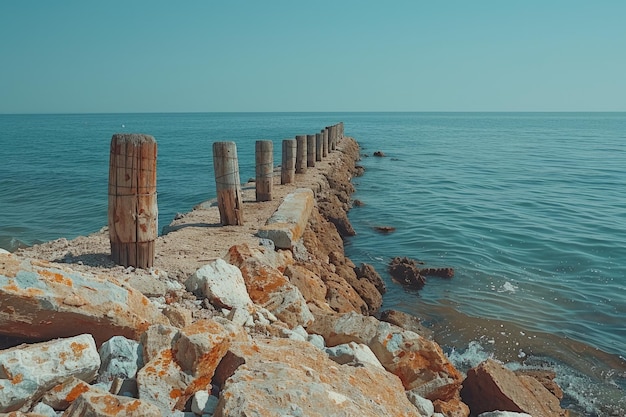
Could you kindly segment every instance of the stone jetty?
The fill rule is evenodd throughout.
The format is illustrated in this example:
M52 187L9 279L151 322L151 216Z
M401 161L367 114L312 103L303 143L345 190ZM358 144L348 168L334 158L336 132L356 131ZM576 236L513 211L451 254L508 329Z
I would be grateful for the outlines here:
M155 259L151 269L117 266L111 259L107 230L69 241L61 239L11 253L0 253L0 416L321 416L432 416L465 417L473 415L553 417L564 415L550 378L514 374L492 360L464 375L455 368L431 335L414 318L398 311L379 315L386 284L369 265L356 266L345 256L342 238L354 234L346 215L351 206L352 177L358 174L358 142L341 134L326 155L288 184L280 184L280 173L275 174L271 201L256 201L254 185L243 186L244 224L221 226L216 202L207 202L176 218L155 241Z

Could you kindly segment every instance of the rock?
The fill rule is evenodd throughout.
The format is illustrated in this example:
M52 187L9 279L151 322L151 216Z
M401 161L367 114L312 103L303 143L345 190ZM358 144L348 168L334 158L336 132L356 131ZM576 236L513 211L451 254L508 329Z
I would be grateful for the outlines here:
M417 334L385 322L380 322L375 336L368 344L386 369L400 378L406 390L417 389L416 393L432 401L439 399L445 401L452 399L457 395L461 386L462 376L447 358L438 344Z
M183 307L175 305L167 305L162 311L165 316L169 319L171 325L179 328L183 328L192 324L193 322L193 316L191 311Z
M0 407L0 412L16 411L33 398L38 398L50 389L65 379L73 377L89 382L95 379L100 362L94 339L91 335L85 334L69 338L28 345L24 345L0 351Z
M200 320L189 326L180 330L171 342L172 348L161 350L138 372L137 381L140 399L152 402L166 415L175 410L181 410L185 404L197 391L204 390L210 387L212 377L218 364L226 353L230 343L230 334L217 322L210 320Z
M345 237L357 235L348 219L347 211L343 209L338 197L334 195L330 195L318 201L318 208L323 216L331 223L335 226L340 236Z
M211 303L218 307L231 309L235 307L247 307L253 303L246 289L246 285L240 269L235 266L228 263L222 259L217 260L199 269L189 277L185 284L188 290L195 293L199 292L204 296L208 298Z
M145 363L150 361L157 356L160 351L172 348L172 342L180 330L175 327L158 324L149 327L140 337L140 343L142 347L142 352Z
M86 382L75 377L70 377L63 380L63 381L46 392L41 399L41 402L58 411L63 411L67 409L71 403L77 399L79 395L90 390L96 389L91 386Z
M395 310L386 310L381 313L380 318L382 320L418 334L430 340L433 340L433 332L429 329L423 326L419 318L403 312Z
M434 276L442 278L452 278L454 275L454 269L449 267L445 267L447 268L424 268L420 269L420 274L424 276Z
M396 231L396 228L392 226L374 226L374 230L375 230L378 232L385 234L391 233Z
M191 408L192 412L197 415L212 414L214 413L218 402L218 398L212 395L207 391L198 391L194 396L192 400Z
M368 345L371 340L376 336L378 330L379 322L375 317L363 315L353 312L342 314L316 314L315 320L308 328L309 333L314 333L323 336L327 346L334 346L353 342Z
M394 279L403 285L411 287L411 288L420 289L425 285L426 281L425 277L420 274L420 270L417 266L417 262L405 257L394 257L389 264L389 273Z
M365 205L366 204L362 201L358 199L354 199L352 203L353 207L361 207Z
M470 410L468 406L460 400L458 393L455 397L446 401L438 400L432 401L436 412L442 414L447 417L468 417L470 414Z
M378 150L378 151L373 152L373 156L378 157L383 157L387 156L382 151Z
M48 417L57 417L55 410L51 407L47 405L42 403L38 403L33 407L31 411L35 414L39 414Z
M312 272L302 266L296 265L290 265L284 270L284 275L288 277L291 283L297 287L304 298L308 302L313 302L322 303L326 302L326 298L327 288L322 279Z
M460 388L461 382L461 375L451 363L437 344L416 334L385 322L381 322L372 316L367 317L354 313L348 313L343 315L323 314L316 315L316 321L308 328L308 332L321 334L329 347L345 343L354 342L367 345L386 369L400 378L406 390L416 389L415 393L432 401L437 399L446 400L454 398Z
M422 397L411 390L406 391L406 395L409 400L417 409L422 416L429 417L433 415L434 411L434 406L432 401Z
M98 378L98 382L110 382L117 378L126 379L135 377L137 372L143 365L143 356L141 347L138 342L126 338L122 336L115 336L103 343L99 350L101 362Z
M525 413L521 413L504 411L491 411L493 412L488 412L482 413L477 417L534 417L530 415Z
M354 268L357 278L366 280L373 284L378 291L382 296L386 291L386 285L381 277L372 265L363 263L358 267Z
M519 376L524 375L532 377L539 381L542 385L556 397L560 400L562 399L564 394L562 390L558 384L553 380L556 378L556 374L553 370L533 369L520 369L515 371L515 374Z
M529 414L533 416L554 417L566 416L567 412L560 407L559 400L534 378L527 376L519 376L493 360L489 359L469 370L461 391L462 399L476 415L486 412L498 410Z
M109 393L91 392L85 392L79 396L65 412L62 417L108 417L112 416L119 417L134 417L138 416L147 417L162 417L160 410L155 406L149 403L137 399L113 395Z
M132 287L127 287L111 278L107 280L90 274L77 272L48 262L28 259L22 260L14 255L0 254L0 303L3 307L0 313L0 333L8 336L42 340L58 337L76 336L88 328L98 346L115 335L121 335L135 340L152 324L167 323L167 320L148 299Z
M346 364L352 366L372 366L384 369L384 368L378 359L367 345L350 342L350 343L339 345L325 349L325 351L333 361L343 365Z
M172 349L165 349L158 352L137 374L137 382L139 397L142 401L147 401L157 406L163 415L170 415L176 406L179 399L183 398L190 376L185 374L180 366L174 359L174 353Z
M239 367L226 382L214 416L223 417L250 415L281 415L318 417L336 415L373 417L384 416L419 416L418 412L408 400L397 377L377 367L355 367L335 364L322 352L306 342L299 342L286 339L270 339L248 343L235 343L231 348L238 357L245 358L245 365Z
M286 196L276 211L267 221L266 225L261 227L256 234L260 237L272 240L277 248L285 249L289 249L293 247L296 241L300 239L305 228L312 210L314 202L313 190L306 188L299 188L292 193Z
M240 269L244 279L248 294L254 303L269 310L279 319L292 328L298 325L306 326L312 322L313 318L304 298L296 286L290 283L280 270L267 264L265 254L257 249L251 248L247 245L237 245L230 248L225 258L229 262Z
M147 297L157 297L164 296L167 291L167 285L150 274L143 272L136 271L136 272L130 275L127 281L127 283Z

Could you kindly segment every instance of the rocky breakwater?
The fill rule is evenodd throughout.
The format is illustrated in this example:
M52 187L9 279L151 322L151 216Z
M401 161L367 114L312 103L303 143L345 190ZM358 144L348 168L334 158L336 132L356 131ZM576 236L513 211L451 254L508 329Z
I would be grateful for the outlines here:
M213 228L217 207L204 204L172 225L171 232L158 239L155 269L147 271L116 267L107 259L105 232L67 242L62 240L16 254L0 253L0 343L0 414L40 416L245 416L468 416L471 410L463 401L462 393L476 403L474 414L509 407L508 412L532 412L535 417L559 415L558 405L530 410L524 409L537 401L544 386L500 371L494 363L469 375L467 382L475 388L462 387L464 377L413 319L398 312L384 312L385 322L373 316L380 310L385 284L369 265L355 266L344 254L342 237L354 234L347 217L360 148L352 138L343 138L327 162L282 195L279 208L244 200L244 209L250 208L248 227ZM496 381L483 396L482 375L492 379L507 378L506 389L498 390ZM511 393L515 392L513 403L501 400L491 406L489 396Z

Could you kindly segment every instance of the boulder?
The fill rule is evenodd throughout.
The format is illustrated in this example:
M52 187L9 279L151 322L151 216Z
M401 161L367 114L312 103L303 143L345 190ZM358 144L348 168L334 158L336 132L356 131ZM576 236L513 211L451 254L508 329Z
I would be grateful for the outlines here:
M304 298L296 286L290 283L281 270L272 266L266 261L267 257L263 251L244 244L231 247L225 257L227 261L240 269L244 279L248 294L254 303L268 310L291 328L299 325L306 326L312 322L313 317Z
M317 417L336 415L373 417L384 416L421 416L408 400L397 377L377 367L356 367L338 364L332 361L322 352L308 343L284 339L270 339L253 342L232 344L231 349L235 357L244 358L245 364L238 367L226 381L214 417L224 417L250 415L302 415Z
M414 390L415 393L432 401L439 399L445 401L455 398L460 388L462 379L461 375L450 362L438 344L419 335L388 323L378 321L375 317L361 315L356 313L348 313L343 315L327 314L317 314L315 322L307 329L311 333L316 333L323 336L328 346L333 346L345 343L354 342L367 345L386 369L400 378L406 390Z
M421 324L421 320L413 315L396 310L389 309L382 312L379 319L382 320L418 334L430 340L433 340L433 332Z
M14 255L0 254L0 303L3 307L0 313L0 334L12 337L41 340L79 335L87 328L93 336L98 346L115 335L121 335L135 340L152 324L169 322L149 300L138 291L131 287L112 279L106 279L86 273L80 273L62 266L43 261L27 259L22 260Z
M568 413L560 407L559 400L534 378L527 376L518 376L496 361L489 359L469 370L461 391L462 400L468 405L474 415L492 411L506 411L529 414L533 416L554 417L563 417Z
M189 326L184 328L175 334L171 342L171 348L162 349L138 372L137 381L140 399L156 404L162 412L167 415L174 410L181 410L189 399L198 391L210 388L211 380L217 366L227 351L230 343L231 334L220 324L212 320L200 320Z
M81 394L90 390L96 389L84 381L75 377L70 377L63 380L63 381L46 392L41 399L41 402L49 406L58 411L63 411L67 409Z
M426 281L425 277L420 274L420 269L417 262L411 259L404 257L394 257L389 264L389 273L396 281L403 285L416 289L420 289L425 285Z
M117 378L126 379L135 377L137 372L143 365L143 356L141 347L138 342L126 338L122 336L115 336L103 343L99 350L101 365L98 374L98 382L110 382Z
M327 289L322 279L313 272L300 265L290 265L285 269L284 274L289 278L290 282L298 288L307 302L326 303L326 297Z
M200 294L209 299L210 302L217 307L231 309L235 307L244 308L251 305L252 301L246 289L246 285L240 269L235 266L228 263L222 259L218 259L202 267L189 277L185 284L188 291Z
M160 410L154 405L137 399L114 395L109 393L105 393L90 391L81 394L63 414L64 417L133 417L137 416L148 417L162 417Z
M11 348L0 352L0 412L16 411L34 398L38 398L50 389L69 377L75 377L88 382L94 381L100 364L100 360L93 337L87 334L78 336Z
M372 265L363 263L358 267L354 268L357 278L366 280L373 284L378 291L382 296L386 291L386 285L381 277Z
M338 363L343 365L345 364L353 366L372 366L384 369L384 368L378 359L367 345L350 342L350 343L339 345L325 349L325 351L329 356L329 358Z
M158 324L149 327L140 337L140 344L142 348L142 353L145 364L157 356L160 351L172 348L172 342L179 332L179 329L175 327Z

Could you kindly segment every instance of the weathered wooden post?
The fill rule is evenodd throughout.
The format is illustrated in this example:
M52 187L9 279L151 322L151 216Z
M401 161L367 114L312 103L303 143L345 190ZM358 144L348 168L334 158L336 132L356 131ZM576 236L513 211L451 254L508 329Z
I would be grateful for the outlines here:
M313 133L313 135L307 135L307 167L315 167L316 155L316 143L315 141L316 137Z
M156 187L156 169L157 145L153 136L141 134L113 134L110 146L110 153L108 197L108 220L111 254L113 261L126 267L130 266L147 269L153 266L156 239L158 235L158 211Z
M339 126L338 140L343 139L344 135L344 123L342 122L340 122L338 126Z
M323 135L323 139L322 141L323 143L322 156L327 158L329 149L328 144L328 128L326 128L321 131Z
M323 136L321 133L317 133L315 136L316 151L315 156L316 154L315 160L318 161L322 161L322 142Z
M256 201L259 202L272 200L273 177L273 142L270 140L257 140L255 148L256 172Z
M306 173L307 167L307 142L306 135L297 135L296 138L297 149L296 150L296 161L295 170L296 174L301 174Z
M294 182L295 176L296 155L297 145L295 139L284 139L282 143L282 152L281 175L281 184L286 184Z
M329 140L330 150L335 150L336 148L336 142L337 126L335 125L331 125L329 131Z
M243 216L242 196L241 191L237 155L237 151L235 142L213 142L213 159L219 212L221 225L243 225L244 221Z

